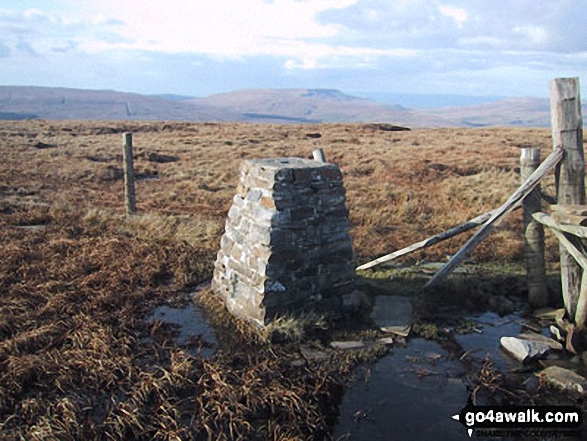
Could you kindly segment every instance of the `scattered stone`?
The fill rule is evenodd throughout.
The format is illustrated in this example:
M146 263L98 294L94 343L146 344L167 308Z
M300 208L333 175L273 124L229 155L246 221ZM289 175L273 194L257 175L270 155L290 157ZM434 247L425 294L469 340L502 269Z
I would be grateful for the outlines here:
M328 353L306 346L301 346L300 352L305 359L310 362L316 362L320 363L328 361L330 359L330 355Z
M503 348L518 361L523 363L540 357L550 350L550 348L546 343L542 342L522 339L514 337L502 337L500 341Z
M353 350L359 349L363 349L367 346L366 345L363 341L335 341L331 342L331 347L336 348L334 349L348 350L355 349Z
M518 334L518 338L529 340L533 341L542 342L548 345L550 349L557 350L563 350L563 345L555 340L537 333L531 332L526 332L519 335Z
M545 369L537 375L546 382L554 386L567 391L572 392L584 393L587 389L587 380L582 376L568 369L557 366L552 366Z
M385 345L389 345L388 346L393 344L393 339L390 337L384 337L376 340L377 343Z
M372 310L371 317L377 326L384 332L391 333L404 337L408 335L411 329L413 309L411 301L409 298L401 296L377 296Z
M540 365L546 368L553 366L555 366L567 369L575 369L578 367L576 363L574 363L570 360L564 360L561 359L557 360L541 360L539 361Z
M549 329L550 329L551 333L555 336L557 340L565 342L565 337L562 335L561 330L557 327L553 325L551 325Z

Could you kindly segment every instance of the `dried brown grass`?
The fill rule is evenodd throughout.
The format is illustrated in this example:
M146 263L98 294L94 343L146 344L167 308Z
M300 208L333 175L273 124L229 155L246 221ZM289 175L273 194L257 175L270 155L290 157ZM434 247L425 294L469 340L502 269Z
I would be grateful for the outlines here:
M198 246L212 250L217 248L225 217L235 192L240 162L246 158L286 155L309 157L314 148L325 148L328 160L339 164L344 174L351 220L351 234L357 255L362 260L395 250L494 208L502 203L518 184L519 149L523 146L541 147L545 156L552 148L548 129L503 128L415 130L411 132L384 132L362 124L303 126L190 123L61 122L26 121L22 122L0 122L0 149L5 159L0 171L4 184L0 189L4 198L20 203L45 204L122 213L121 148L121 132L133 131L137 173L159 178L136 183L139 210L153 219L135 221L134 228L140 234L148 234L150 229L158 229L161 234L177 234L198 242ZM502 253L503 241L488 241L472 257L480 261L497 258L517 259L522 245L518 215L501 224L500 229L514 233L506 237L514 242ZM455 251L464 237L415 255L414 259L441 259ZM166 163L150 162L151 152L177 157L178 161ZM177 224L165 215L187 215L191 220ZM32 147L39 140L57 147L41 150ZM552 178L545 183L547 192L553 195ZM319 139L306 137L309 132L323 134ZM551 239L549 249L555 250Z
M328 159L339 164L344 174L353 243L360 260L397 249L489 210L502 203L518 182L516 168L521 144L551 149L547 129L442 129L395 133L358 125L283 126L230 124L70 122L0 122L0 325L0 439L326 439L336 396L358 355L335 356L332 364L292 363L300 329L290 328L287 347L275 346L248 325L227 315L214 297L202 297L218 329L232 330L220 336L221 346L233 348L205 361L194 357L167 338L155 338L158 326L142 320L157 303L184 299L190 288L209 276L225 219L237 182L241 159L266 156L309 156L314 149L324 147ZM136 183L140 217L123 217L120 145L122 131L134 132L137 172L159 178ZM522 246L519 213L502 223L496 234L476 251L474 259L517 260ZM463 242L461 237L416 255L414 259L443 259ZM151 152L175 156L180 160L167 163L149 162ZM56 145L39 151L33 145L39 141ZM321 139L307 138L307 132L321 132ZM546 190L553 193L551 179Z

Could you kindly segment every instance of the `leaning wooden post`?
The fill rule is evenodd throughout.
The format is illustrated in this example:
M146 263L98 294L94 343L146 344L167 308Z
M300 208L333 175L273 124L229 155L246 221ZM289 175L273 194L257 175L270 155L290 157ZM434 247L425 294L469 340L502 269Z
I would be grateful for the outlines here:
M125 196L125 205L127 214L131 214L136 212L136 200L135 195L134 174L133 157L132 134L125 132L123 135L123 162L124 174Z
M534 307L545 307L548 303L548 293L546 285L546 275L544 257L544 227L532 217L533 214L541 211L541 202L540 183L534 189L522 202L523 212L523 220L525 235L524 250L527 278L529 301ZM540 148L525 147L521 149L520 166L521 181L523 182L537 169L540 164Z
M565 153L563 160L556 169L557 203L561 205L585 205L585 181L582 123L579 83L579 78L557 78L550 81L550 99L552 134L554 148L561 146ZM576 308L581 286L582 274L582 269L561 244L560 251L562 293L566 309L571 319L575 318Z

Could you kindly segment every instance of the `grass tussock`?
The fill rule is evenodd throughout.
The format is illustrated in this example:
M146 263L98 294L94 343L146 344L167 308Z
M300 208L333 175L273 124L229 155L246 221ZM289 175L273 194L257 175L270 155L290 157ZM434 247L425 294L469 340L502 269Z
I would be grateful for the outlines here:
M60 211L48 210L44 228L24 231L18 224L35 216L19 211L1 218L0 238L9 245L0 250L0 285L4 298L0 310L0 402L2 439L60 440L185 439L327 439L343 387L359 357L333 352L328 363L300 359L299 345L307 328L327 326L320 316L307 316L304 320L282 319L263 332L245 321L233 318L209 290L197 297L218 331L221 349L207 361L191 354L167 338L156 338L159 324L143 320L156 303L185 299L188 288L210 275L213 256L171 235L151 234L139 237L114 216ZM277 333L281 336L280 344L270 343Z

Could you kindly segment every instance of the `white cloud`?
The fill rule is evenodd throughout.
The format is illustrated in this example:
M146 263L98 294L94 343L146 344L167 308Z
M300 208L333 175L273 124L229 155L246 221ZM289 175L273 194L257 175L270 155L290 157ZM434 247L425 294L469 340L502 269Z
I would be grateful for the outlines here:
M80 48L89 52L104 51L114 49L155 51L167 53L195 53L235 59L246 56L261 56L265 55L289 58L284 67L291 69L320 69L331 66L346 65L339 59L348 58L352 66L363 65L377 56L400 57L413 56L414 51L376 49L368 47L339 45L335 41L345 29L340 25L321 23L317 18L320 13L335 9L343 9L355 4L360 0L276 0L269 2L262 0L201 0L197 2L185 0L170 2L147 2L136 0L121 2L117 0L97 0L91 10L93 23L108 23L108 19L118 18L120 25L111 25L122 38L112 42L89 37L81 39ZM377 10L367 10L367 17L373 20L377 18ZM116 11L115 15L108 11Z
M463 25L468 19L468 12L464 9L452 6L446 5L442 5L438 7L439 12L443 15L452 18L456 22L458 27L463 27Z
M34 8L29 9L27 10L22 14L27 18L46 18L47 16L42 10Z
M373 64L374 60L382 57L391 58L412 58L417 56L420 52L416 50L394 49L387 50L364 47L332 46L324 44L307 43L299 42L289 42L284 46L280 48L278 44L272 48L272 52L284 56L289 53L293 54L296 59L290 59L283 65L288 69L305 69L344 68L342 69L355 68L363 68L368 67Z
M514 28L514 32L525 36L530 40L532 44L540 45L546 42L548 38L548 34L544 28L539 26L528 25L526 26L517 26Z
M369 9L364 11L364 15L367 21L372 22L378 19L379 15L378 11L374 9Z
M299 85L322 84L328 87L356 87L362 82L368 87L416 89L434 87L424 79L436 75L440 84L450 77L461 79L455 69L474 70L479 77L505 65L523 65L528 69L543 73L578 75L586 70L587 30L582 19L587 13L587 2L572 0L403 0L125 0L95 0L84 2L77 0L31 1L5 0L0 11L0 72L19 72L12 66L24 66L32 72L42 72L42 66L52 66L54 78L79 76L81 84L91 65L97 80L106 83L110 81L112 70L119 68L124 87L132 86L140 75L139 68L128 81L125 75L137 64L151 72L167 72L159 81L149 82L167 88L168 78L177 76L183 86L199 75L197 83L208 82L210 89L217 87L229 88L238 83L243 87L254 77L256 87L282 84L285 77ZM556 66L544 67L544 62L558 55ZM38 73L38 81L45 81L46 73ZM561 54L568 55L573 62L566 60Z
M255 53L265 53L274 40L324 39L336 36L340 30L339 26L318 23L316 16L324 10L346 8L359 0L318 0L312 1L276 0L270 3L262 0L198 0L155 1L133 0L97 0L92 6L99 16L107 18L116 18L123 22L118 31L126 38L134 41L125 48L154 50L170 53L193 52L233 57Z

